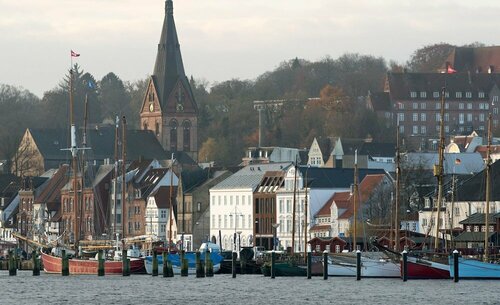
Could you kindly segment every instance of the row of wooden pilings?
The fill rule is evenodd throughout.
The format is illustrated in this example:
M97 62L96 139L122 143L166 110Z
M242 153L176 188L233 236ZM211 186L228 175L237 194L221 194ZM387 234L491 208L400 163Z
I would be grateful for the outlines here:
M408 278L408 259L408 254L406 250L402 252L402 268L401 273L403 281L406 282ZM453 251L454 273L453 279L455 283L459 281L459 253L456 249ZM361 265L362 267L361 258L361 251L358 250L356 253L356 280L361 280ZM323 253L323 279L326 280L328 279L328 251L325 250ZM311 279L312 253L308 251L307 256L307 279ZM272 251L271 256L271 278L274 279L275 277L275 253L276 252ZM235 266L235 253L233 253L233 278L236 277Z
M17 271L20 263L21 262L16 252L11 250L11 251L7 252L9 253L8 266L9 275L11 276L15 276L17 275ZM33 276L39 276L40 274L41 265L39 256L38 252L34 250L33 252L32 250L32 268ZM0 265L0 271L4 267Z
M201 259L201 252L197 251L195 255L196 269L196 278L209 277L213 277L214 274L213 269L213 263L210 258L209 252L205 252L205 259L203 262ZM165 251L162 255L163 267L163 277L172 277L174 276L172 264L168 259L167 253ZM188 260L184 257L184 253L182 250L180 255L181 263L181 276L188 276ZM159 272L158 267L158 256L155 250L152 257L152 276L158 276Z

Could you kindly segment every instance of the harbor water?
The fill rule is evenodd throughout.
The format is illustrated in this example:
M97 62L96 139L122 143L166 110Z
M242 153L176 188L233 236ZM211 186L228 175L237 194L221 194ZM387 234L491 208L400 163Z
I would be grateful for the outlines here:
M167 278L144 275L133 275L129 277L115 276L71 276L47 275L42 272L41 276L35 277L28 271L18 271L18 276L9 276L7 271L0 271L0 304L141 304L325 304L438 304L442 305L453 304L500 304L500 281L477 280L462 280L458 283L448 280L417 280L405 282L399 279L364 279L357 281L353 278L330 278L324 281L322 277L315 277L311 279L292 277L278 277L274 279L260 275L239 275L234 280L230 275L218 274L211 278L179 277Z

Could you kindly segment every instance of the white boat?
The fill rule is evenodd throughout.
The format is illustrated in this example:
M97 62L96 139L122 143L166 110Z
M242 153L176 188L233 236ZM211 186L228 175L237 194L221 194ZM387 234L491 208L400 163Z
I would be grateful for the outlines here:
M401 275L399 262L392 261L391 259L379 256L380 257L368 257L374 255L370 253L366 255L362 254L361 261L361 276L364 277L391 278L399 278ZM357 274L355 252L354 255L350 254L341 254L328 256L328 276L356 276Z

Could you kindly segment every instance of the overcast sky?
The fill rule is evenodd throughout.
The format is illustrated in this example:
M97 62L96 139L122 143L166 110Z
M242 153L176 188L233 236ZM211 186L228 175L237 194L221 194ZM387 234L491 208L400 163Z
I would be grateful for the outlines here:
M492 0L266 0L174 0L174 13L186 74L205 79L211 83L235 78L252 79L264 72L274 69L282 61L297 57L315 61L328 55L335 58L347 52L373 55L402 62L406 61L414 50L426 45L443 41L458 45L478 41L491 45L499 44L500 30L500 1ZM70 48L82 54L77 60L85 71L92 73L99 80L109 72L114 72L123 80L135 80L144 78L152 72L164 14L164 0L0 0L0 83L21 86L40 96L57 85L70 65Z

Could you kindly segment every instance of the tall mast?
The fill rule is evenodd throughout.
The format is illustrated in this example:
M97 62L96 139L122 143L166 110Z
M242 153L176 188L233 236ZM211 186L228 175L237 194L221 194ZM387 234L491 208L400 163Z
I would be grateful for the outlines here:
M73 110L74 106L73 95L73 67L71 67L70 72L70 93L69 91L70 99L70 126L71 146L70 150L72 155L73 179L73 214L73 225L75 256L79 256L78 255L79 227L79 223L78 219L79 217L78 212L79 214L77 191L77 171L78 167L77 160L77 150L78 152L76 141L76 127L75 127Z
M357 249L357 212L358 190L358 175L357 154L357 148L355 151L354 172L354 178L353 199L354 203L353 210L354 210L353 217L353 237L352 239L353 249L351 250L356 251Z
M169 251L171 250L172 240L172 231L173 213L172 209L173 205L172 206L173 194L173 169L174 157L174 153L172 153L171 158L171 171L170 175L169 200L169 243L168 247Z
M117 185L118 173L118 167L119 163L118 158L118 147L119 125L119 118L120 117L116 116L115 123L115 133L114 154L114 185L113 189L114 189L113 211L113 233L116 234L117 232L117 196L118 192L117 189L118 183Z
M304 258L308 257L307 256L307 241L308 221L308 182L307 184L308 178L308 171L310 166L308 164L306 171L304 183L305 191L305 202L304 221Z
M439 158L438 168L434 167L434 175L437 176L438 184L437 212L436 225L436 233L434 243L434 250L437 252L439 245L439 235L440 219L440 215L441 207L443 199L443 178L444 171L443 167L444 155L445 142L444 129L444 117L445 99L446 87L443 87L442 90L441 104L440 113L440 140L438 152Z
M293 198L292 217L292 238L291 253L294 254L295 252L295 233L296 225L295 227L296 217L296 193L297 169L298 171L297 162L297 156L295 162L294 168L295 166L294 177L293 194Z
M396 134L397 138L396 155L396 178L395 201L395 213L394 217L395 221L394 227L395 231L395 241L394 250L399 253L400 249L400 181L401 177L400 176L401 172L400 163L400 148L399 137L400 139L399 132L399 115L397 118L397 128Z
M484 260L488 262L489 256L489 247L488 242L489 238L489 220L490 198L490 176L491 158L490 154L491 146L491 125L492 115L490 111L488 119L488 139L487 150L486 173L486 190L485 198L486 202L485 221L485 233L484 240L485 244L484 247L485 251Z
M126 212L126 205L125 201L126 189L126 180L125 182L126 170L125 166L126 164L126 119L124 115L122 118L122 182L121 206L122 218L122 243L123 249L125 245L126 227L126 219L127 221Z

